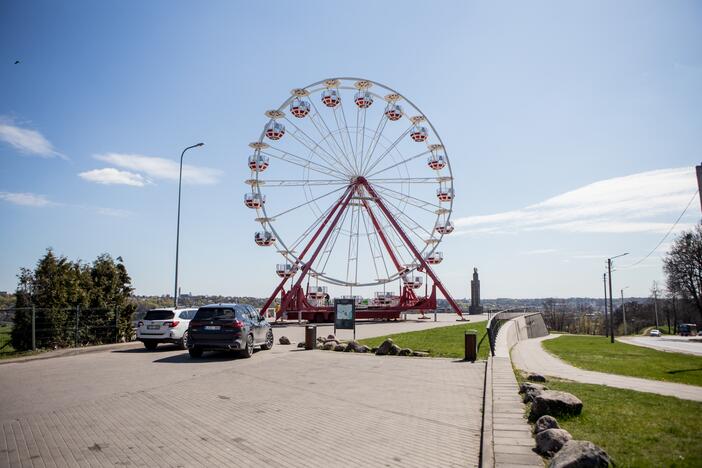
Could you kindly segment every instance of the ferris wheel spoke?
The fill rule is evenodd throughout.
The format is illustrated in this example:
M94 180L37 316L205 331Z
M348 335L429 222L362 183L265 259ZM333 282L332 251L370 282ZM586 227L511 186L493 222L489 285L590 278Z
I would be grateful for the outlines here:
M338 156L337 152L331 144L327 137L330 135L325 135L318 127L311 114L310 115L310 120L317 131L320 135L322 141L324 141L330 152L325 151L328 155L332 157L335 162L348 170L348 167L345 166L342 160ZM302 130L294 123L287 118L285 119L293 126L311 142L315 142L307 133ZM323 149L319 143L316 143L316 145ZM345 157L345 155L342 150L342 156Z
M377 265L377 259L382 258L382 251L378 251L381 255L376 255L371 238L371 234L368 226L367 215L366 211L362 211L362 218L366 235L368 241L369 249L370 254L373 260L373 264L374 270L376 274L376 278L380 280L380 271ZM386 269L386 276L390 277L388 272L387 274L387 267Z
M417 207L431 213L435 213L437 210L443 208L440 206L420 199L395 190L390 189L381 185L373 185L374 188L382 192L384 195ZM434 208L432 210L428 207Z
M332 253L340 234L342 227L344 224L348 214L348 208L344 213L341 221L335 229L335 232L332 233L333 240L328 245L330 246L324 251L322 257L326 251L326 259L323 264L322 263L321 258L319 263L322 264L322 266L319 272L324 272Z
M288 132L292 137L326 163L331 165L340 164L340 166L346 169L346 167L337 160L334 156L330 154L318 143L312 139L303 131L293 124L296 130ZM303 134L304 138L300 138L299 134ZM321 152L316 151L317 147ZM305 138L309 140L305 142ZM327 157L332 159L330 161Z
M328 136L332 139L337 148L338 148L347 164L345 167L351 172L352 164L349 157L348 152L345 147L343 135L339 129L341 142L343 146L339 144L339 142L336 137L327 124L323 116L319 111L316 105L311 101L314 112L310 114L310 119L315 127L324 140ZM327 131L327 135L324 135L318 124L315 120L316 116Z
M348 187L348 181L336 179L299 179L277 180L268 179L264 180L258 180L256 184L267 187L285 187L308 186L347 185Z
M348 126L348 122L346 118L343 102L344 101L340 99L338 107L340 110L341 118L342 118L348 139L350 149L350 153L352 156L355 152L355 149L353 145L351 140L350 131ZM336 106L334 109L335 116L336 118Z
M383 202L386 203L397 210L397 214L398 218L404 218L415 227L410 229L413 233L416 229L424 231L430 238L434 237L432 233L428 231L411 217L405 214L403 210L394 203L388 199L384 199ZM421 238L419 239L425 240L421 236L417 236Z
M424 184L436 184L440 182L439 178L435 177L419 177L415 178L409 177L407 178L397 178L375 179L367 179L369 183L376 184L404 184L402 183L410 184L408 183L417 184L421 183Z
M426 155L430 153L432 150L427 150L405 159L392 165L385 168L377 171L366 177L371 178L377 175L387 171L403 164L405 164L413 160Z
M373 170L399 143L410 131L413 128L410 126L387 148L385 150L365 172L369 172Z
M319 200L335 193L345 188L343 186L338 188L317 197L316 197L294 207L279 213L270 217L274 219L279 218L284 215L296 210L300 208L308 205Z
M389 120L384 112L381 118L378 123L372 140L368 147L368 151L364 157L364 161L362 164L362 173L366 173L366 166L371 160L377 146L383 133L387 123Z
M281 152L283 156L264 151L261 151L261 154L286 162L296 165L303 168L307 168L315 172L331 176L341 180L348 180L344 175L339 175L340 171L331 168L309 160L303 157L270 146L269 149Z

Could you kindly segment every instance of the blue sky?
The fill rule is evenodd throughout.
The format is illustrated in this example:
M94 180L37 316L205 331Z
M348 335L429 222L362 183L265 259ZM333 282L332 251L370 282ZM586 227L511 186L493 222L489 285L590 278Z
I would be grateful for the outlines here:
M262 112L280 105L293 89L333 76L365 77L388 85L410 98L431 120L446 146L454 174L456 231L441 244L446 260L435 269L456 297L466 297L473 265L480 269L484 297L600 296L605 257L629 251L619 267L635 262L653 249L688 203L696 188L693 165L700 163L702 130L702 4L693 1L623 2L363 2L352 5L327 2L79 2L0 2L0 215L5 222L0 233L0 290L14 290L18 268L33 265L47 246L68 257L90 260L103 251L123 256L138 293L161 294L172 290L178 157L183 147L204 140L205 146L187 153L181 234L181 286L185 292L265 296L277 282L273 270L280 257L274 250L255 247L251 235L260 228L241 200L246 190L248 143L257 139L267 119ZM614 288L629 286L626 294L646 296L653 280L662 280L660 258L667 241L649 259L616 275ZM699 222L699 202L693 201L679 228Z

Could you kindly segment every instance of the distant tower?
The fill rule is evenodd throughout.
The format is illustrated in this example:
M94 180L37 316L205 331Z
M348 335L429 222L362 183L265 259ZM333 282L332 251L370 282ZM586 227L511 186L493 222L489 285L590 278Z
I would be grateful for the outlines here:
M477 269L478 268L474 268L473 278L471 282L471 304L469 308L469 314L479 314L483 313L483 308L480 304L480 282Z

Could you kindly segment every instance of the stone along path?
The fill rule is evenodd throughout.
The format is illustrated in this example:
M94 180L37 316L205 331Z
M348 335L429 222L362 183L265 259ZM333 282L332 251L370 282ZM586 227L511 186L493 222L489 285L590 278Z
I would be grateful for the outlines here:
M521 341L512 348L511 355L514 365L524 371L537 373L584 383L597 384L676 397L687 400L702 401L702 387L690 385L652 380L593 371L584 370L573 366L550 354L541 347L542 341L557 337L561 335L547 335L549 336Z
M275 346L272 351L258 352L250 359L237 359L221 354L206 354L202 360L191 360L186 352L167 347L155 352L133 349L2 365L0 374L0 466L204 466L305 466L454 467L477 466L479 456L484 363L472 364L443 359L384 357L322 351L298 351L292 346Z

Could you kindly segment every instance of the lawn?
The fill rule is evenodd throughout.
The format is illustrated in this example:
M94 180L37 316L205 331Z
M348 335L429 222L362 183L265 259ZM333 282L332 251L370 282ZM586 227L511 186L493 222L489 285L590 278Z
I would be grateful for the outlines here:
M465 354L464 347L464 335L466 330L476 330L478 342L485 334L487 321L471 323L435 328L426 330L394 334L385 336L360 340L361 343L371 347L377 347L387 338L391 338L398 346L418 351L427 351L431 357L463 358ZM486 359L489 351L489 343L486 337L478 351L478 359Z
M560 426L569 431L575 439L592 441L606 450L618 467L702 467L702 452L698 443L702 432L699 423L699 416L702 412L702 403L682 400L676 398L598 385L584 384L566 381L549 380L546 385L551 389L564 391L574 394L583 401L583 410L580 416L558 418Z
M616 342L612 345L606 337L586 336L574 336L570 335L543 341L542 345L549 352L569 363L579 368L616 374L665 381L702 386L702 357L678 353L667 352Z
M0 325L0 356L16 352L10 343L11 339L11 332L12 328L11 325Z

